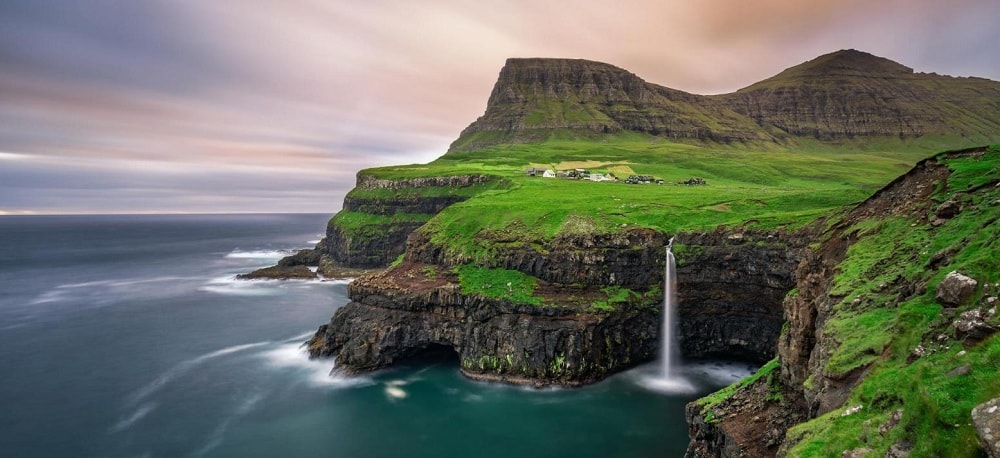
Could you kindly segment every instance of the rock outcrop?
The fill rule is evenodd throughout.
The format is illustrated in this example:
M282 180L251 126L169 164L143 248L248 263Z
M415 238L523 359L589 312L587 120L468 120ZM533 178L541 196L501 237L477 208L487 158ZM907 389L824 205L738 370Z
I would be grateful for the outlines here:
M328 222L324 238L311 250L302 250L279 261L277 267L307 266L317 267L320 274L327 277L355 276L371 269L384 268L404 252L408 236L434 215L453 204L467 199L477 191L473 187L488 184L497 178L480 175L470 175L400 179L386 179L378 178L363 171L358 173L356 187L345 197L342 210ZM240 278L263 278L286 279L303 273L294 273L289 269L268 268L255 271Z
M337 356L335 369L352 373L382 368L434 349L451 349L457 356L464 374L472 378L538 386L553 385L573 386L593 382L611 373L650 359L655 354L659 315L655 307L629 307L616 313L606 314L570 306L538 306L462 293L456 276L444 270L428 276L428 265L405 262L390 270L357 279L349 285L350 303L338 309L328 325L323 325L308 343L312 357ZM554 297L571 292L558 286L545 285L543 294Z
M538 295L545 298L548 305L528 305L462 292L453 268L468 260L454 259L419 231L411 235L404 262L386 271L358 279L349 287L350 303L337 311L329 324L320 329L310 342L312 356L337 356L337 368L351 372L377 369L417 355L429 348L449 348L455 351L467 376L534 385L588 383L653 357L660 325L660 292L612 311L594 309L590 305L607 297L600 288L611 284L641 292L660 289L663 279L665 235L644 228L613 234L563 234L544 244L500 244L485 267L520 271L539 279ZM785 231L756 231L740 229L678 235L681 300L679 314L682 355L692 358L720 356L762 362L772 358L782 322L781 300L794 283L792 272L807 239Z

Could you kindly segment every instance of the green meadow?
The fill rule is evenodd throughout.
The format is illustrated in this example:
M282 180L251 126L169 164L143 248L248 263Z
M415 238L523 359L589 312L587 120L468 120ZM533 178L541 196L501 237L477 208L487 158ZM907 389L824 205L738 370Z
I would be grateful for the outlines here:
M422 229L459 257L475 256L488 242L476 235L484 231L502 231L528 242L543 242L568 231L613 232L642 227L670 234L678 231L711 228L718 226L797 227L832 209L863 200L879 188L907 170L918 160L930 154L926 149L891 141L875 150L846 144L839 152L825 145L803 143L799 146L683 144L641 134L604 135L599 138L576 138L565 132L540 143L499 145L472 152L451 152L430 163L369 169L362 173L390 180L431 176L484 175L496 178L493 182L466 189L414 188L399 190L354 190L350 196L370 198L458 193L472 198L452 206L430 219ZM597 181L529 176L524 172L529 167L554 170L585 169L592 173L613 174L623 181ZM664 184L624 184L624 179L632 175L646 175L663 180ZM706 185L685 185L677 183L696 177L706 180Z

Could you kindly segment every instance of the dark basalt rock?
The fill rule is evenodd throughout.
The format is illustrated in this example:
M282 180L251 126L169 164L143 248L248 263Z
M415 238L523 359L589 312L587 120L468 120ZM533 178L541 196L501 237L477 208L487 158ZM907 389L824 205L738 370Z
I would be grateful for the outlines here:
M249 273L237 275L237 279L247 280L258 279L276 279L280 280L295 279L314 279L318 278L317 274L312 271L307 267L303 265L296 265L294 266L275 266L258 269Z
M675 243L681 245L677 252L679 334L682 354L695 358L716 357L745 359L762 363L774 357L778 337L785 320L782 307L783 298L795 285L795 270L810 239L806 233L738 229L720 229L707 233L683 233L677 235Z
M317 250L313 249L303 249L305 250L300 250L294 254L283 258L278 262L277 266L282 267L305 266L315 267L319 265L321 257L321 253Z
M312 357L337 356L336 369L351 373L381 368L420 354L430 348L449 347L459 356L462 372L472 378L538 386L553 385L573 386L593 382L611 373L651 359L655 353L660 314L653 308L633 308L610 314L581 313L574 309L516 304L506 300L461 294L454 278L443 275L431 279L421 278L419 265L407 264L389 272L360 278L349 286L350 303L339 309L328 324L321 327L308 344Z
M665 235L646 229L637 229L614 234L570 234L558 235L550 242L526 243L511 235L513 243L506 244L502 234L481 234L477 236L489 238L496 254L484 262L487 266L520 271L548 282L562 284L607 285L618 285L630 288L647 289L650 285L662 284ZM408 240L407 260L450 267L469 262L471 260L450 257L444 248L431 242L429 235L418 231Z

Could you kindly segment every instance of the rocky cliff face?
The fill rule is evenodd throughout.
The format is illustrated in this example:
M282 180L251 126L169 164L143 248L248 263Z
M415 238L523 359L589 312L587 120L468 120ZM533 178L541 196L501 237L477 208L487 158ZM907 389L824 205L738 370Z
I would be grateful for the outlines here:
M631 307L614 314L590 313L577 307L549 306L541 307L461 293L457 276L446 271L427 275L435 268L421 264L405 262L385 272L360 278L348 286L351 302L337 311L329 324L321 327L308 344L313 357L337 356L337 370L357 372L380 368L437 349L449 349L456 354L464 374L473 378L539 386L552 384L570 386L596 381L611 373L651 358L655 352L659 313L652 307ZM555 285L546 285L545 294L557 296L568 292Z
M497 144L533 142L547 138L553 131L566 130L585 136L629 130L675 139L721 142L785 142L797 137L836 141L865 137L918 138L932 134L966 139L970 145L996 139L1000 126L1000 83L980 78L960 78L918 73L897 63L859 51L843 50L819 57L736 92L713 96L696 95L652 84L620 68L596 62L564 59L509 59L503 67L489 99L485 114L467 127L452 145L450 151L469 151Z
M663 278L662 267L666 237L661 233L646 229L637 229L614 234L580 233L556 235L551 241L538 240L527 243L519 233L481 233L477 235L490 243L494 248L489 258L481 261L486 266L520 271L550 283L590 285L617 285L629 288L648 289L650 285L661 283ZM473 260L449 256L446 247L433 243L430 235L418 231L408 242L407 259L422 263L453 267Z
M808 231L789 232L784 230L766 231L738 228L720 228L711 232L678 234L675 243L682 245L678 250L679 335L683 354L694 358L718 357L753 360L762 363L774 357L777 340L785 320L781 305L785 296L795 285L795 270L811 238Z
M332 263L338 266L357 268L383 268L404 252L407 237L431 217L450 205L467 199L469 195L460 193L450 194L433 193L427 196L423 191L433 188L455 189L466 188L489 182L489 177L478 175L435 177L390 180L359 173L355 189L345 198L342 212L373 216L360 223L345 224L335 216L328 225L324 241L319 247ZM406 215L402 219L396 215Z
M990 335L997 331L983 318L997 299L989 298L989 285L983 290L982 307L976 306L975 285L963 300L944 301L928 291L927 277L959 257L966 246L989 251L993 238L977 233L995 222L999 180L984 160L983 148L945 154L924 161L830 224L822 221L814 225L816 242L811 249L805 249L793 274L795 293L786 296L782 306L788 323L777 344L779 358L748 385L721 399L705 399L688 405L687 414L692 440L688 457L795 455L794 446L836 423L836 418L854 415L869 415L860 433L840 440L846 444L861 442L854 450L841 449L859 456L884 448L901 453L914 448L914 433L928 409L954 408L955 399L933 400L935 396L909 395L915 379L923 391L947 390L971 372L990 373L990 366L976 368L974 351L991 351L977 347L985 338L962 333L968 316ZM869 228L888 222L899 224L904 238L890 246L866 246L873 253L851 249L880 233ZM872 376L874 363L883 360L895 372L885 393L869 384L867 396L851 398L853 390ZM983 175L949 193L953 172L946 163L964 159ZM966 348L957 356L966 358L964 366L945 357L918 367L919 360L935 352L946 352L955 346ZM850 329L865 326L866 316L898 316L901 324L878 325L859 334ZM933 254L927 251L935 234L947 239L959 236L960 244ZM790 427L831 412L838 415L819 426L790 433ZM854 280L842 278L845 260L852 260L865 268ZM905 245L907 229L918 237L930 237L928 242ZM905 321L916 309L933 318ZM912 348L893 349L893 343L915 339ZM952 421L968 421L968 412L960 411ZM844 410L847 399L866 401ZM966 222L959 222L955 206L961 207ZM996 393L985 390L975 396L994 397ZM934 301L945 305L938 317ZM850 280L858 289L843 289ZM940 232L951 223L953 232ZM942 203L941 194L953 195ZM947 282L942 279L938 296Z
M351 303L337 311L329 324L321 328L309 343L313 356L337 356L337 367L350 372L378 369L433 348L451 348L457 355L466 376L535 385L574 385L596 381L611 373L654 357L661 317L659 292L611 311L592 308L591 304L607 298L600 288L613 284L640 292L659 291L663 281L665 235L640 228L618 234L569 234L536 248L523 243L492 253L489 267L516 270L536 277L540 284L536 294L547 299L546 305L529 305L462 292L452 268L466 261L449 258L419 230L410 237L404 262L388 271L358 279L349 287ZM692 358L719 356L762 362L772 358L782 321L781 300L793 283L792 272L806 239L784 231L758 231L738 229L677 236L684 249L679 265L681 298L679 314L683 355Z

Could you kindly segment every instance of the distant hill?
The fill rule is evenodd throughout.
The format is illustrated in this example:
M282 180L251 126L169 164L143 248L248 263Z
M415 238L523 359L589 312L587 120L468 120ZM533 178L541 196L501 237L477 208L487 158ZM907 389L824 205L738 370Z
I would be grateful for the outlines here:
M876 142L881 138L904 139L938 138L949 144L982 144L1000 139L1000 82L979 78L961 78L914 72L910 67L857 50L842 50L815 58L731 94L708 96L692 94L650 83L623 69L603 63L576 59L508 59L492 91L484 115L468 126L451 146L450 151L468 151L505 143L530 143L544 140L556 131L569 131L586 137L629 130L676 140L725 143L787 143L802 139L830 142Z

